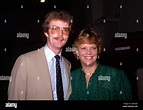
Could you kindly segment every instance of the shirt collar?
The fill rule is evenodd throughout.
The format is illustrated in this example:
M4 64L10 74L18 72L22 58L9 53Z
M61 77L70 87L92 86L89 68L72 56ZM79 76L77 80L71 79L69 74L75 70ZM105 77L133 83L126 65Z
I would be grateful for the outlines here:
M50 48L49 49L47 45L44 46L44 50L48 63L51 59L52 61L52 59L55 55L55 54ZM58 55L61 57L61 51Z

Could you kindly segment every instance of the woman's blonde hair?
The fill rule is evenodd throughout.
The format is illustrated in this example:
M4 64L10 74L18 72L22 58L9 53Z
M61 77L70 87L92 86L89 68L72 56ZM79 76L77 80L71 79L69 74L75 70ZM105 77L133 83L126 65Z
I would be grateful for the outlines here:
M97 35L97 31L96 33L93 29L87 28L82 30L81 30L77 37L76 38L74 42L73 47L75 51L73 51L74 54L77 59L78 59L78 57L76 53L76 49L80 46L78 45L85 44L93 44L97 45L98 52L98 56L102 51L102 39L98 33Z

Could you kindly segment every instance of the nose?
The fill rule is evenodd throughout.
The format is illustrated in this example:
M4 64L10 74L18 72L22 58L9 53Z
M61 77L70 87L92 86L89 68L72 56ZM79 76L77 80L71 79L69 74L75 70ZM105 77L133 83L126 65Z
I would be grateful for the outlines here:
M87 54L91 54L91 49L88 48L87 50Z
M64 30L60 29L59 34L61 37L63 35L63 31Z

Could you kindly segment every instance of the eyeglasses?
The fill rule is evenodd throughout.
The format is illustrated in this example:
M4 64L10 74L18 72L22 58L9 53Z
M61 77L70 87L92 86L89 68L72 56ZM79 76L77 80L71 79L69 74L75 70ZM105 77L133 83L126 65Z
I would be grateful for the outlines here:
M61 27L57 26L53 26L48 28L51 29L51 33L53 34L60 33L60 31L61 29L64 35L68 35L71 29L72 28L66 27Z

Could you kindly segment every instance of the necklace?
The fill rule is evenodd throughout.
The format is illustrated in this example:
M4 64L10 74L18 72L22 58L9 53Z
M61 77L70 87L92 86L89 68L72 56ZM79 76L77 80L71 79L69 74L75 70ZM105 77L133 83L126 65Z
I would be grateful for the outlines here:
M82 67L82 70L85 74L85 76L92 76L92 73L85 73Z
M91 76L92 74L91 73L87 73L87 74L84 75L86 76Z

